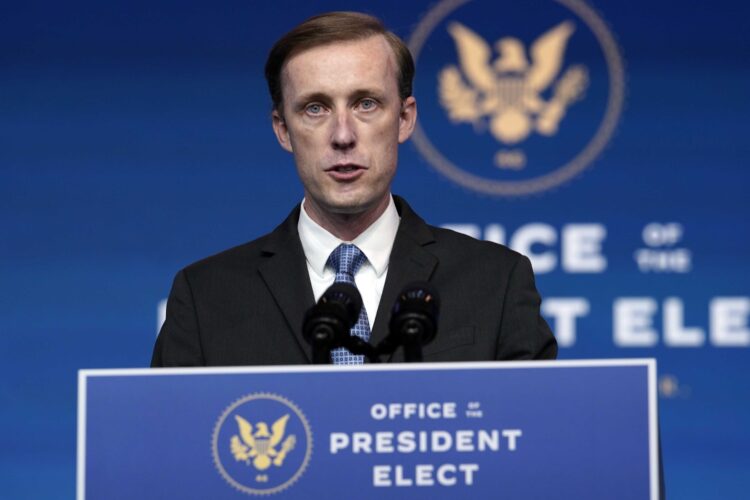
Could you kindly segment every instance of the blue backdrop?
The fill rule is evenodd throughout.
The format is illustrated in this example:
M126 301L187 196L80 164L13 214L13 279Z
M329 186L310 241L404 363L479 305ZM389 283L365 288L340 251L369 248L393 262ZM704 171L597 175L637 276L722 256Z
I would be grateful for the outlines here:
M580 0L407 2L321 1L314 4L297 0L199 2L185 1L31 2L6 6L0 20L0 328L2 342L0 489L7 498L66 498L74 492L76 369L147 366L161 308L176 270L200 258L254 238L272 229L302 196L291 157L277 146L269 125L270 105L261 71L267 52L275 38L309 15L328 10L362 10L379 16L414 48L418 69L415 91L420 107L420 135L402 148L395 190L432 224L448 225L482 238L506 242L532 256L548 318L561 343L560 358L656 357L659 363L661 431L668 491L673 498L741 498L750 487L750 430L749 318L750 237L746 220L750 212L747 131L750 41L745 26L750 7L741 1L688 2L673 0L584 3ZM479 111L478 100L488 98L465 73L457 40L448 29L456 23L470 29L490 52L497 94L508 99L514 82L528 89L530 70L558 61L560 69L533 91L541 107L517 101L514 116L497 103ZM574 31L556 42L559 53L541 57L533 50L546 34L567 21ZM551 130L541 119L556 110ZM450 87L445 70L460 76Z

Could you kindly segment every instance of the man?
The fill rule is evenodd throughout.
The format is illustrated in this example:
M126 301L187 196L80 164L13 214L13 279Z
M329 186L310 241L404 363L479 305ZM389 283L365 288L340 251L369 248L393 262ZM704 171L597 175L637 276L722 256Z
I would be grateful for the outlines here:
M272 49L265 68L273 104L272 127L282 148L292 153L304 188L304 200L277 229L264 237L193 264L177 274L168 302L166 320L155 345L152 366L295 364L311 362L311 350L301 333L304 314L334 281L354 282L363 296L364 309L352 332L377 345L386 335L390 309L403 286L414 281L429 281L438 290L442 303L436 339L425 348L424 361L453 361L555 358L557 350L555 339L539 313L540 300L528 259L504 247L426 225L401 198L391 196L390 187L396 171L399 146L413 133L417 114L416 101L410 91L415 66L406 46L376 19L359 13L330 13L308 19L279 40ZM340 349L333 353L333 363L362 363L362 358ZM404 360L399 350L390 361Z

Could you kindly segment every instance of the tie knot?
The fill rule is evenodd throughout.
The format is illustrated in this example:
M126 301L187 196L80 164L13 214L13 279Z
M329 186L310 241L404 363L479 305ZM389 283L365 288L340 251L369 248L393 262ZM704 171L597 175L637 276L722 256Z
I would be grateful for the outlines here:
M356 246L352 244L341 244L329 255L328 263L336 272L335 282L341 282L354 283L354 276L366 259L364 253Z

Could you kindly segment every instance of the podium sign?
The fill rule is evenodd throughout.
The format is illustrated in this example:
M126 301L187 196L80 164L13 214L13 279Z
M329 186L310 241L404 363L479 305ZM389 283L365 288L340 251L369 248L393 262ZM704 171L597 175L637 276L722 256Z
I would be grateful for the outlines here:
M77 498L81 499L241 499L271 495L282 498L357 498L654 499L658 498L657 423L654 360L581 361L374 365L348 367L310 366L243 368L81 370L79 377Z

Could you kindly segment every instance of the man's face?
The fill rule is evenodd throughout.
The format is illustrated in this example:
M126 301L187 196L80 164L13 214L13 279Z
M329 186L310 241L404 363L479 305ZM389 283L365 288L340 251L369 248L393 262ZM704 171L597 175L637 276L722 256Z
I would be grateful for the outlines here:
M283 108L273 113L274 130L282 147L293 153L298 173L304 187L307 213L318 222L334 214L381 213L387 205L391 182L396 171L398 144L407 140L413 131L416 115L416 102L411 96L402 103L398 93L397 78L398 71L393 51L384 37L378 35L363 40L334 43L305 50L289 58L282 71Z

